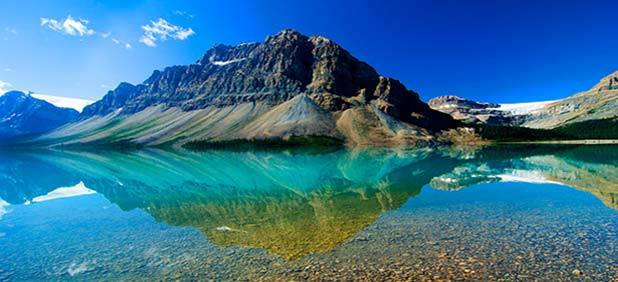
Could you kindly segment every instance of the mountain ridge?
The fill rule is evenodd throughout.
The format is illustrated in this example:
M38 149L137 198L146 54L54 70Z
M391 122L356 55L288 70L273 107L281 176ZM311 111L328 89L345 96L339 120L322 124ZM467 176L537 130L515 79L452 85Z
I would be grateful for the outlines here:
M519 126L540 129L553 129L585 121L611 119L618 116L618 70L602 78L598 83L588 90L577 93L559 100L530 103L508 104L499 104L474 101L455 96L441 96L431 99L428 104L434 109L448 114L457 120L472 124ZM513 105L521 105L522 111L514 111Z
M36 98L29 94L19 91L10 91L0 95L0 140L7 140L41 134L48 132L63 125L76 120L79 114L76 110L68 108L60 108L44 100Z
M286 138L295 135L324 135L343 139L355 144L374 145L402 145L438 142L436 136L443 131L452 129L460 125L449 116L433 110L419 98L418 94L408 89L398 80L379 75L374 68L354 57L341 46L322 36L305 36L294 30L287 29L267 37L263 43L251 43L232 46L219 44L206 51L194 64L168 67L162 70L157 70L141 84L135 85L124 82L109 92L100 100L84 108L78 122L42 138L46 141L78 144L99 143L136 143L145 146L203 140ZM293 111L309 110L312 114L302 123L292 123L285 119L300 114ZM301 95L303 105L284 110L281 105ZM70 132L69 128L81 128L86 130ZM280 128L274 131L271 127L278 124ZM326 130L323 124L328 124L330 128ZM269 114L271 118L259 118Z

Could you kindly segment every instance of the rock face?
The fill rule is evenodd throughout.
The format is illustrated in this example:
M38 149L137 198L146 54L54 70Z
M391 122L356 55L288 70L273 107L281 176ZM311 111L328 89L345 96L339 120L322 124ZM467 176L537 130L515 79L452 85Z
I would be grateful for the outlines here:
M208 51L195 64L169 67L155 72L140 85L122 83L99 101L85 108L80 117L80 123L69 130L58 132L48 137L69 140L71 135L79 137L76 143L101 142L135 142L148 145L170 142L185 142L193 140L210 140L285 137L296 134L332 136L363 144L385 143L392 144L432 142L437 132L454 127L458 124L448 115L432 110L413 92L394 79L381 76L369 65L355 58L343 48L330 40L320 36L307 37L293 30L285 30L259 43L241 44L237 46L217 45ZM297 105L287 105L285 110L279 107L288 102ZM306 120L299 124L300 115ZM125 134L131 129L134 134ZM163 116L173 114L174 118ZM302 95L302 99L294 99Z
M428 101L431 108L448 114L457 120L473 124L485 124L519 126L534 128L543 128L547 129L584 121L613 118L618 116L618 72L614 72L603 79L591 89L557 101L537 102L510 104L500 104L477 102L454 96L441 96Z
M510 125L520 125L524 122L527 115L499 109L502 105L493 103L478 102L455 96L440 96L429 101L429 106L433 109L450 115L455 119L470 124Z
M574 95L547 105L524 124L524 126L535 128L553 128L572 123L618 117L618 70L602 79L599 83L589 90Z
M57 107L43 100L34 98L28 94L17 91L12 91L0 96L0 140L7 140L15 138L37 135L48 132L62 125L76 120L79 114L77 110Z

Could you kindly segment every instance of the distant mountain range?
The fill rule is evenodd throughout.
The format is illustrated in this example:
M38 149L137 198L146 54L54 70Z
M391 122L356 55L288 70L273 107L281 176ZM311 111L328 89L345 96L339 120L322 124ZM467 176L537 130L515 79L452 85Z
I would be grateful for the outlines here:
M306 36L292 30L284 30L260 43L246 43L235 46L215 45L193 64L169 67L155 72L141 84L121 83L101 99L91 104L77 101L39 96L58 105L83 106L81 114L73 110L59 108L27 94L8 93L2 96L2 137L40 135L27 143L45 146L65 145L88 146L131 146L190 145L197 148L214 144L267 141L266 145L289 142L310 143L344 143L352 145L403 146L471 142L478 142L481 138L497 140L507 134L516 139L563 138L616 138L618 107L618 72L609 75L590 90L556 101L509 104L498 104L474 101L454 96L435 97L427 104L420 100L418 95L393 78L381 76L369 65L357 59L336 43L321 36ZM488 131L478 126L499 126L500 130ZM538 133L535 129L552 129ZM514 132L511 127L520 128Z
M74 109L58 107L44 100L38 99L29 94L18 91L10 91L0 96L0 141L4 141L39 135L50 131L63 125L78 120L79 112Z
M531 128L550 129L568 126L574 124L599 120L611 120L615 121L618 116L618 71L603 78L597 85L588 90L559 100L552 101L512 104L498 104L473 101L455 96L443 96L435 98L429 101L429 105L433 109L449 114L456 119L469 124L482 124L519 126Z

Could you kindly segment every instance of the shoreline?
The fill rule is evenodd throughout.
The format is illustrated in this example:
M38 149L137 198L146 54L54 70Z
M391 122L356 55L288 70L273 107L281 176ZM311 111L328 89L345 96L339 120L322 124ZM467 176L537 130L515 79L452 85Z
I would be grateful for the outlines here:
M618 139L586 139L584 140L557 140L535 141L523 141L501 142L495 142L498 144L565 144L588 145L599 145L614 144L618 144Z

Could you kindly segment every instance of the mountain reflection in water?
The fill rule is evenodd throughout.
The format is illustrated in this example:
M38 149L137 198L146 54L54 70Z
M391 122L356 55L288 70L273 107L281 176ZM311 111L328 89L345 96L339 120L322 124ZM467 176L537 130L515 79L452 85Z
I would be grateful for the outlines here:
M199 152L152 150L128 152L106 151L97 153L48 151L0 153L0 198L12 205L32 202L36 198L59 194L57 187L63 187L65 193L89 193L90 189L100 193L123 210L142 209L160 222L174 226L189 226L200 230L212 243L222 246L236 245L263 249L287 259L296 259L311 253L326 252L345 242L361 229L373 223L385 212L401 207L411 197L418 195L425 184L441 190L458 190L477 183L505 181L558 183L591 193L609 207L618 209L618 148L610 146L533 146L528 145L469 149L446 148L440 149L390 150L384 149L326 151L267 151L245 152L213 151Z

